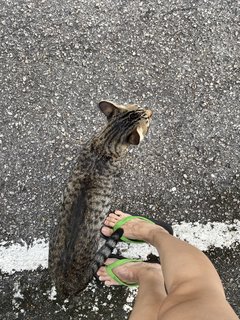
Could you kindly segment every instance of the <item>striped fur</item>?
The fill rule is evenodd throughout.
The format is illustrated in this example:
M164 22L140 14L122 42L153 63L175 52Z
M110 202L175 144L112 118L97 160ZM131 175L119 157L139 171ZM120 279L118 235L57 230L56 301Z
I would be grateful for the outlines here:
M99 105L100 110L106 115L108 122L104 129L83 146L75 167L64 191L63 200L61 209L57 224L50 240L49 259L49 269L56 286L58 292L64 295L74 295L83 290L91 280L98 269L112 252L122 234L122 230L117 230L106 242L99 250L100 234L100 229L110 209L112 186L116 175L130 144L137 145L141 141L148 130L151 116L151 110L143 109L135 105L117 105L111 102L105 101L101 101Z

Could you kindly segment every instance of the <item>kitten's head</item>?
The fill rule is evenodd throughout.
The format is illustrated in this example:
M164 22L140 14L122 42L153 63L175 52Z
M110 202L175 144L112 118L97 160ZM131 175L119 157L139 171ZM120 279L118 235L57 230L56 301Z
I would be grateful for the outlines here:
M108 131L109 138L113 139L119 143L128 145L130 144L134 145L138 145L142 140L148 131L152 115L152 111L146 108L142 108L135 104L119 105L109 101L100 101L99 106L100 110L104 113L107 118L108 122L106 133L106 135Z

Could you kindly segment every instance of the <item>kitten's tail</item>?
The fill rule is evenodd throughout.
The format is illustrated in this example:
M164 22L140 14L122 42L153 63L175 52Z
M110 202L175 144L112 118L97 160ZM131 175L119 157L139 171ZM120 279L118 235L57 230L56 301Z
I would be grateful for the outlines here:
M123 234L123 229L119 228L108 238L103 246L98 250L92 263L91 268L93 275L95 275L98 269L103 265L106 260L111 254L113 250L116 246Z
M57 274L55 271L54 278L56 287L58 292L67 297L68 296L76 295L86 288L88 284L96 274L99 268L104 264L105 260L109 257L123 234L123 229L118 229L107 239L105 243L96 253L93 260L90 264L86 264L86 269L83 270L82 269L80 275L77 270L73 268L68 273L64 273L62 268L59 269Z

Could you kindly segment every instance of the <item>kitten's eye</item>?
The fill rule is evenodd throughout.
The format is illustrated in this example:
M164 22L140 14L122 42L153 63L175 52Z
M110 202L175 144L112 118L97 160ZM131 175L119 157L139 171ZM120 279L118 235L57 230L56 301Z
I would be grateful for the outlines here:
M131 113L129 117L131 121L132 120L135 119L135 114L133 113Z

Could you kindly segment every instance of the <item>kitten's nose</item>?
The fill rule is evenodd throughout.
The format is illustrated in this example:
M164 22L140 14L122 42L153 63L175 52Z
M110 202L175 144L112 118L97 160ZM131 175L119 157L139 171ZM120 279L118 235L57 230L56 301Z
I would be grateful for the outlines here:
M152 116L153 111L149 110L151 109L146 109L146 113L149 118Z

